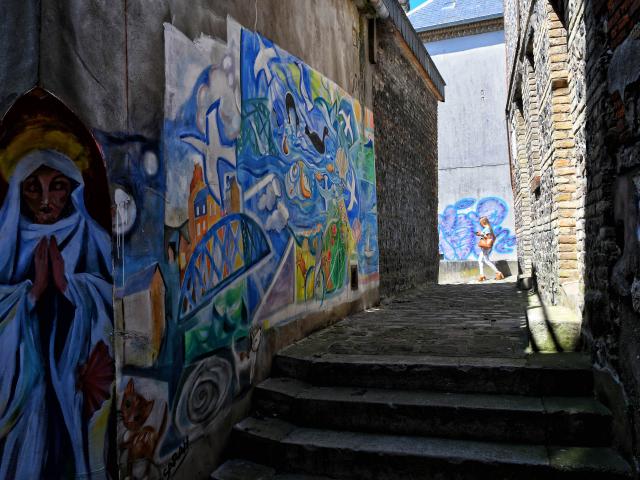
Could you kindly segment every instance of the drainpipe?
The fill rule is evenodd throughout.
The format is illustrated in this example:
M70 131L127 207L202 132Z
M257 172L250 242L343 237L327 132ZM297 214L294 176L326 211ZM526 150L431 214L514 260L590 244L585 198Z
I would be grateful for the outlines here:
M369 3L372 5L376 12L378 17L382 19L385 19L389 17L389 12L383 1L384 0L369 0Z
M507 109L505 112L505 119L507 140L508 152L509 165L511 181L512 191L515 199L516 192L515 181L513 173L513 167L512 163L513 161L511 140L510 129L509 112Z

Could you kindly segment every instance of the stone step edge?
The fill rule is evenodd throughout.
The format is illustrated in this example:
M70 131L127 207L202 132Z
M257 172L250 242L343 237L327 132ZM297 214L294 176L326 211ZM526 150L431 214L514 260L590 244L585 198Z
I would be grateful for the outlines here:
M387 455L449 461L455 464L468 463L494 465L499 464L530 467L549 468L555 471L601 473L630 479L632 474L631 466L614 449L599 447L562 447L510 444L469 440L458 440L338 431L302 428L278 419L248 417L234 426L233 433L239 435L245 445L247 436L291 447L302 447L307 452L324 449L335 449L357 453L369 453L379 458ZM596 456L605 462L590 463L577 461L577 459L592 459ZM436 452L428 452L426 448L416 449L416 444L423 447L430 444L435 447ZM398 442L414 446L413 450L397 448ZM382 447L386 443L396 444L396 449L386 449ZM361 447L368 442L378 448Z
M298 345L295 344L280 351L275 358L276 363L279 359L313 363L374 365L432 367L483 368L510 369L574 370L591 371L592 367L589 356L575 352L559 353L536 353L527 355L521 358L505 357L432 356L420 355L355 355L323 353L311 353L307 354L296 352Z
M289 348L275 356L271 376L276 377L290 377L325 386L338 385L378 388L425 389L447 392L496 393L523 395L540 395L585 396L593 393L593 371L589 358L582 354L567 353L557 354L535 354L525 358L497 358L485 357L479 358L449 357L353 355L320 354L312 356L296 351L294 356Z
M237 459L230 459L225 462L216 469L210 476L210 480L335 480L328 477L311 475L298 473L278 473L273 468L247 460Z
M316 386L289 377L276 377L265 380L255 388L253 399L254 411L261 415L285 419L302 426L404 435L420 435L447 438L461 438L485 441L584 446L609 446L611 441L612 417L610 410L592 397L571 396L566 397L511 395L488 393L445 393L434 391L385 389L345 386Z
M408 406L412 407L465 409L482 411L505 412L513 411L549 414L567 413L574 414L586 414L611 417L611 411L593 397L533 396L492 393L447 393L423 390L406 390L340 386L317 386L297 379L286 377L271 377L257 385L254 395L258 399L261 392L283 395L292 399L303 400L362 403L369 404ZM492 398L512 401L512 407L500 405L490 405ZM560 406L568 402L581 403L580 408L564 408ZM528 406L537 399L541 400L539 408L532 408ZM336 395L329 397L325 394L330 392Z

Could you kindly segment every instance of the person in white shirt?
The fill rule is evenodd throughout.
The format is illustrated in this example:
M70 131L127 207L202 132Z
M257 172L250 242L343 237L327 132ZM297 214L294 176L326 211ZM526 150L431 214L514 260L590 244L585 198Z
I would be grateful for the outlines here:
M487 216L481 217L479 221L481 226L483 227L482 231L477 231L476 235L480 237L479 244L481 251L478 257L478 262L480 275L479 280L481 282L487 279L484 273L484 264L486 263L495 273L495 280L501 280L505 277L490 260L489 257L493 247L493 243L495 242L495 235Z

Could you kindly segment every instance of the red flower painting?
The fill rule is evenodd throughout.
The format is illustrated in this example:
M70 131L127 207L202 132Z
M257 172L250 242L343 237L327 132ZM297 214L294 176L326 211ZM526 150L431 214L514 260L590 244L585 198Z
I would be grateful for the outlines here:
M102 403L110 397L110 392L114 379L114 361L110 354L107 346L103 341L99 341L95 346L86 363L78 368L78 374L77 389L83 393L84 402L83 415L86 420L90 419L97 410L101 407Z

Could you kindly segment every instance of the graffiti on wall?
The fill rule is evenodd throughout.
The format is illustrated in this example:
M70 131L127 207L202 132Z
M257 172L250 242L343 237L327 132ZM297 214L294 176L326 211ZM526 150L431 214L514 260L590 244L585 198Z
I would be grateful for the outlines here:
M204 36L193 41L169 24L165 25L165 100L162 138L150 138L130 132L91 131L62 102L40 88L27 93L5 114L0 127L0 353L0 478L168 478L180 475L187 456L211 450L234 402L246 393L255 377L263 332L277 324L358 299L379 284L373 114L322 75L265 38L228 19L226 43Z
M439 248L445 260L466 260L478 257L480 250L477 245L478 241L475 232L483 230L478 220L484 216L488 217L496 237L493 249L494 253L505 254L513 253L517 240L510 230L501 225L506 219L509 209L508 205L503 199L496 197L485 197L478 200L471 198L463 198L452 205L448 205L438 217L439 241Z
M124 478L157 478L177 475L186 456L197 450L199 438L213 439L235 399L244 394L255 377L257 356L265 330L281 322L355 299L378 284L378 263L373 114L325 77L265 38L228 19L227 42L202 36L193 42L173 26L165 24L165 115L162 142L108 137L102 147L114 159L110 171L113 211L116 347L123 362L118 381L118 461ZM130 146L127 154L118 153L123 142Z
M110 453L107 435L111 409L111 394L114 377L114 356L111 345L112 320L111 238L107 232L110 227L106 173L99 149L91 134L67 107L44 90L34 89L19 99L6 114L0 126L0 241L3 246L0 253L0 383L2 391L0 402L0 478L22 479L76 477L106 478L106 463ZM85 185L91 185L92 195L85 195Z

